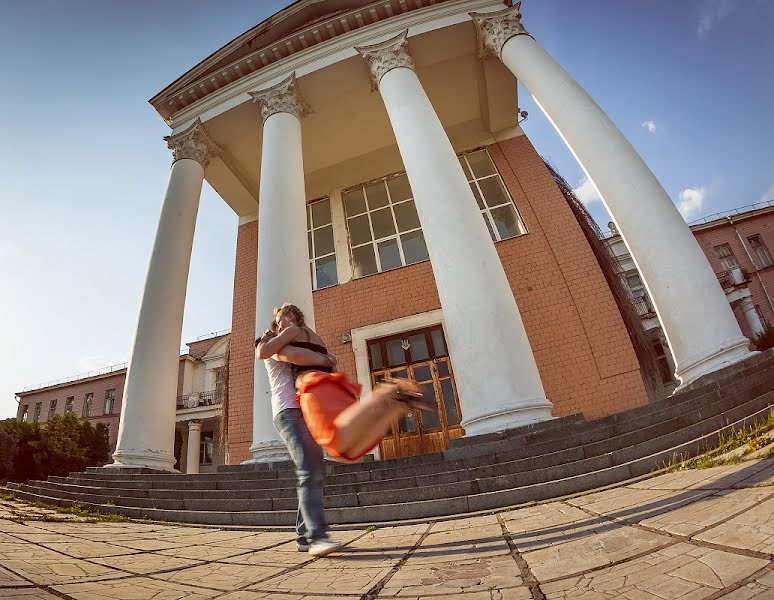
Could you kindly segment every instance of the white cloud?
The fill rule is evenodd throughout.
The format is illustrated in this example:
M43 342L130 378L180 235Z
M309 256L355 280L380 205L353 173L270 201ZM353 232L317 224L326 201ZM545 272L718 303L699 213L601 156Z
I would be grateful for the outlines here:
M759 201L760 202L766 202L774 200L774 182L768 189L761 197Z
M582 181L572 190L585 207L587 206L592 202L601 200L598 190L593 183L588 177L584 177Z
M706 37L714 27L736 11L739 5L738 0L702 0L699 6L699 21L697 27L697 33L699 37Z
M650 133L655 133L655 132L657 128L656 123L652 120L647 120L643 122L641 126L646 128Z
M109 359L101 355L97 355L95 356L89 356L81 357L79 361L79 369L84 372L96 371L112 365L116 365L124 362L120 359L116 358L111 358Z
M701 210L706 196L706 191L704 187L699 187L695 188L687 188L679 192L679 199L677 203L677 207L682 216L687 220Z

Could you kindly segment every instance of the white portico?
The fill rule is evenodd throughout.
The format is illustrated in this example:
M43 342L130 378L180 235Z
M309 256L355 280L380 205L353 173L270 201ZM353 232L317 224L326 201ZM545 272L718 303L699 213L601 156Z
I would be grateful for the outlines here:
M250 30L157 95L152 101L173 128L169 142L176 155L146 284L127 379L115 465L171 469L175 409L160 400L174 396L175 373L170 367L179 347L186 280L199 193L204 176L243 222L258 220L255 334L264 330L275 306L287 301L300 305L314 326L315 250L306 235L316 227L306 202L322 197L338 199L351 186L405 170L439 298L449 357L455 368L456 387L465 435L483 434L551 418L551 408L515 298L478 206L476 194L458 154L519 135L515 74L536 97L599 188L638 265L659 312L684 383L747 355L747 345L710 270L712 286L697 262L704 259L688 229L652 174L592 100L553 62L521 26L518 5L502 11L502 2L490 0L322 0L299 0L273 17L271 28ZM285 452L272 426L267 376L260 362L254 370L251 459L268 460ZM335 245L348 243L334 230ZM610 124L592 129L589 119ZM711 320L712 332L698 326ZM679 276L687 271L696 282ZM488 47L490 58L478 58Z

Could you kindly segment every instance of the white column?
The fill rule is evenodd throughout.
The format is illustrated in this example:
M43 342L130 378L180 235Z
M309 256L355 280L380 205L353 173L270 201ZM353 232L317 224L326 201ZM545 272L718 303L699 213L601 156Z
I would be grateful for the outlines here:
M740 302L740 307L744 313L747 322L754 337L756 337L764 332L764 326L755 308L752 298L750 296L742 298Z
M573 78L544 51L522 26L519 1L513 7L493 13L471 13L479 33L479 45L482 56L499 56L530 93L559 133L595 186L630 252L653 302L675 360L676 375L684 386L708 373L750 356L749 342L743 335L709 264L690 230L670 198L639 155L604 112Z
M307 324L314 328L314 320L306 225L306 205L300 120L306 113L306 107L295 89L295 74L269 89L250 93L261 108L263 119L263 134L258 219L258 254L256 308L256 337L261 335L273 318L273 309L287 302L295 304L304 312ZM255 363L254 388L252 460L247 462L275 460L287 457L285 446L279 439L272 420L269 379L262 360Z
M198 119L189 129L165 139L173 153L174 159L159 221L144 288L125 384L116 450L113 455L114 463L107 467L142 467L166 470L174 470L174 433L180 342L188 274L199 201L206 165L219 150Z
M510 428L551 418L551 404L546 398L534 358L512 291L456 154L413 68L413 62L407 50L407 31L381 44L357 49L369 64L373 83L380 91L392 126L414 196L441 302L450 355L453 361L466 435L476 435Z
M201 426L201 421L191 420L188 424L187 454L186 459L186 474L199 474L200 458Z

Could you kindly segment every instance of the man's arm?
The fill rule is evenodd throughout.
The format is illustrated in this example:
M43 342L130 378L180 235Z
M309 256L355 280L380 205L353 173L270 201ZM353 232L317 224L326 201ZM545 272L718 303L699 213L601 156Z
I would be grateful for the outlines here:
M300 332L300 328L296 326L290 326L284 330L278 335L274 337L265 334L258 343L256 349L256 353L259 358L264 360L269 358L279 352L288 344L294 341Z
M286 346L276 353L275 357L281 361L303 366L320 366L333 368L336 364L336 358L329 354L325 355L308 349L291 346Z

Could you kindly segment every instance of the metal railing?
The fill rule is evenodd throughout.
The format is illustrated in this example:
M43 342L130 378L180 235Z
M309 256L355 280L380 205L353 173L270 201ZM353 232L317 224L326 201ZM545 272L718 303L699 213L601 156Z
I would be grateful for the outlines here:
M182 395L177 397L176 405L178 409L184 409L201 407L206 406L213 406L221 404L222 398L222 389L201 392Z
M745 270L737 266L717 273L716 275L720 284L723 289L727 289L742 285L749 282L749 275Z
M642 318L649 318L655 316L655 309L650 299L647 295L645 295L639 298L633 298L632 302L639 317Z
M120 363L122 364L112 365L96 370L78 374L68 377L28 386L23 388L22 392L40 389L56 385L73 382L79 380L115 372L128 368L128 363Z
M197 337L194 341L199 341L216 337L224 335L231 333L231 328L222 330L201 335Z
M747 205L712 214L690 222L690 226L694 225L705 224L709 222L729 216L737 215L748 212L774 206L774 199L769 200Z

